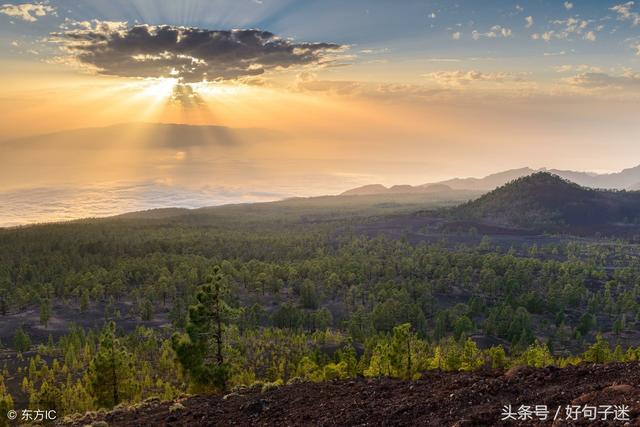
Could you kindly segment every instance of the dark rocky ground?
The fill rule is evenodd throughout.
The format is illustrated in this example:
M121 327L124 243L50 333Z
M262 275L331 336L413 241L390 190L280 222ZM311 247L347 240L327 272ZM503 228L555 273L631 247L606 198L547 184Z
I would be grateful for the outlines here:
M563 369L555 368L514 368L506 372L494 371L467 373L445 373L434 371L425 373L420 380L412 382L388 379L359 379L315 384L307 383L288 385L262 393L258 390L246 390L223 396L192 396L173 402L149 401L136 407L119 409L109 413L86 414L58 422L62 426L106 425L111 426L411 426L444 426L543 425L547 426L582 425L640 425L640 362L602 365L584 364ZM566 421L566 405L594 405L604 412L604 405L628 405L629 421L613 421L613 414L605 422L599 413L596 421L586 421L581 413L579 421ZM548 405L548 421L541 421L535 415L533 420L502 421L504 406L511 404L515 413L522 406ZM557 420L553 420L557 407L561 407Z

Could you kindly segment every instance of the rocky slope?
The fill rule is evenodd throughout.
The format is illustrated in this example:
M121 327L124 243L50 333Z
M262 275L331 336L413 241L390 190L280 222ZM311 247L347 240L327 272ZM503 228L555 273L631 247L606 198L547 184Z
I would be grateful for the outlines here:
M150 401L134 408L122 409L108 413L88 414L58 423L65 426L105 425L114 426L374 426L382 425L395 426L424 425L428 426L505 425L640 425L640 362L600 365L586 364L562 369L550 367L538 369L530 368L514 368L508 371L490 371L467 373L445 373L434 371L425 373L420 380L412 382L388 379L358 379L315 384L311 383L292 384L264 392L257 390L246 390L223 396L192 396L173 402ZM628 406L628 421L614 421L616 404ZM580 408L577 420L567 421L567 404ZM527 420L501 421L509 413L503 408L509 404L516 418L524 416ZM596 422L586 419L590 414L588 409L596 407ZM547 420L543 420L544 408L534 411L535 405L546 405ZM525 407L530 407L533 413L528 416ZM618 412L621 418L627 418L624 413Z

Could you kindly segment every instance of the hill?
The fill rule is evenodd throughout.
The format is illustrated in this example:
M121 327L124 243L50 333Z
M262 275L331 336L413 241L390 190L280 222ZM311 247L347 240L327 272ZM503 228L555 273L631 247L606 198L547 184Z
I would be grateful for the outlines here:
M511 405L515 413L521 405L546 405L551 420L559 407L559 420L566 420L566 405L628 405L628 418L632 423L638 421L640 403L640 365L635 362L604 365L583 364L562 369L552 367L540 368L513 368L507 372L497 371L462 373L426 372L421 379L412 382L388 379L378 379L292 384L261 393L259 389L245 390L224 396L193 396L174 402L150 401L131 409L121 409L108 413L94 412L58 423L58 425L78 427L102 421L111 426L163 425L182 426L234 425L341 426L365 425L369 426L440 425L500 425L505 405Z
M640 192L614 191L589 189L547 172L541 172L525 177L519 178L475 200L464 204L452 210L453 215L461 219L481 221L498 225L507 225L533 229L555 230L564 227L597 227L637 223L640 218Z

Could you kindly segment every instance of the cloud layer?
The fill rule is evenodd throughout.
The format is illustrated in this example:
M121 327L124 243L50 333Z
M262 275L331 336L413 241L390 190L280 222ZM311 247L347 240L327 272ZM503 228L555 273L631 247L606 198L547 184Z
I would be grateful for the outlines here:
M75 28L54 35L54 40L62 43L65 49L84 65L92 67L102 74L126 77L172 77L184 82L194 82L238 79L262 74L269 70L280 69L296 66L325 65L335 60L338 53L344 51L345 47L334 43L297 43L277 36L270 32L253 29L211 30L189 27L138 25L130 27L123 23L94 22L75 23Z

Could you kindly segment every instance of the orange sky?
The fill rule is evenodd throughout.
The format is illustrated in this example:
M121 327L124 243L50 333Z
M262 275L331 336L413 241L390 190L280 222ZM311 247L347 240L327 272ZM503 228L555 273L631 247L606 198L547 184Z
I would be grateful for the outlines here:
M591 1L570 10L550 3L535 8L488 5L492 11L474 12L472 3L459 10L448 10L446 2L431 2L427 10L422 3L409 1L402 8L386 9L374 2L351 2L344 12L362 24L362 33L337 15L303 7L290 11L282 4L240 4L216 1L216 11L227 10L214 22L206 22L210 14L182 11L173 3L159 2L156 11L135 0L138 15L98 2L90 8L60 7L55 1L39 16L17 6L0 8L0 42L9 47L0 58L0 141L52 132L134 122L176 123L266 129L283 135L266 143L252 141L240 149L217 147L212 152L168 150L148 146L144 134L123 135L121 143L102 147L98 158L84 158L61 143L52 151L11 144L0 145L0 191L33 186L86 184L131 179L172 183L196 188L212 184L270 189L288 194L309 195L337 192L362 183L418 184L456 176L478 176L524 166L613 172L640 162L639 136L640 76L634 42L633 10ZM190 31L208 34L236 28L259 28L277 33L258 32L256 49L281 44L285 46L276 58L257 57L236 61L233 56L197 57L199 50L186 52L179 42ZM137 44L133 53L117 51L119 43L85 50L91 33L99 33L113 41L143 29L150 41L163 29L181 33L171 51L152 52ZM218 174L204 174L205 165L188 171L187 162L198 157L226 162ZM318 25L300 25L314 15ZM466 13L477 17L473 25L465 20ZM237 30L243 36L258 30ZM171 66L152 68L165 60ZM386 31L375 32L386 21Z

